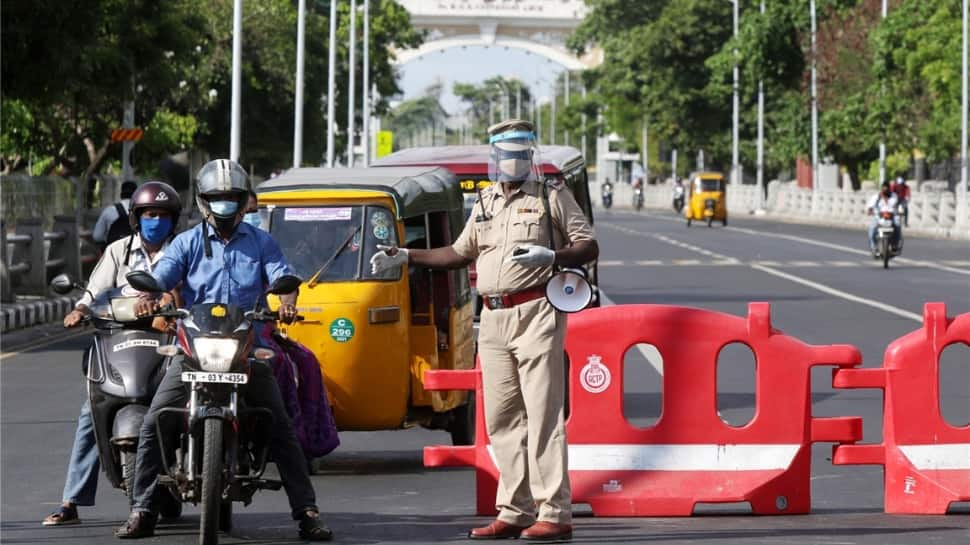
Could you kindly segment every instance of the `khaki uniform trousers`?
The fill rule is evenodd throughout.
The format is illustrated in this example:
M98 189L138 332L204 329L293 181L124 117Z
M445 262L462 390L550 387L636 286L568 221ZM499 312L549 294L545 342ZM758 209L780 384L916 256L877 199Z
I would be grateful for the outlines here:
M562 524L571 523L571 492L568 478L567 447L564 424L564 387L565 379L564 348L566 316L555 311L544 297L507 309L484 309L481 317L478 344L483 382L485 419L487 431L500 474L496 499L499 520L518 526L529 526L538 520Z

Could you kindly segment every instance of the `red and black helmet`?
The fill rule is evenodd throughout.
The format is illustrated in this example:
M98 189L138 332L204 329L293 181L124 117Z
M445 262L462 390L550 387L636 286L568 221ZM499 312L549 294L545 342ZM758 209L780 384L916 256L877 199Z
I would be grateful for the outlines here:
M129 223L133 231L138 232L140 228L139 217L146 208L159 208L167 210L172 214L173 224L178 222L182 207L179 195L175 189L166 183L158 181L149 181L140 186L131 197L128 217Z

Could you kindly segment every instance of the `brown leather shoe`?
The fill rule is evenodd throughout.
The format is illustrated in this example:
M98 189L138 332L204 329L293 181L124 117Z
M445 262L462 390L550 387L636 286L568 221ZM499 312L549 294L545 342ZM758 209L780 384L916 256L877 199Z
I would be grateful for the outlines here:
M521 534L525 527L512 525L497 519L486 526L472 529L468 535L469 539L484 540L515 539Z
M552 543L558 543L571 541L572 537L572 526L569 524L560 524L544 521L540 521L521 532L520 536L523 540Z
M156 523L158 517L154 513L144 512L132 511L129 516L125 524L116 530L115 537L122 539L138 539L153 536Z

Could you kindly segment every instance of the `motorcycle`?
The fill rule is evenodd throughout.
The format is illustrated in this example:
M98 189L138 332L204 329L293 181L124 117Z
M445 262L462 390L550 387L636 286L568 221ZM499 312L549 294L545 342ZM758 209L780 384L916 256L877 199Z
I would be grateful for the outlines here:
M681 213L685 204L685 188L681 185L675 185L674 188L673 204L673 208L677 214Z
M601 189L601 194L603 206L606 210L607 209L611 208L613 200L613 187L609 182L602 184Z
M272 413L267 408L246 406L241 396L249 380L252 364L268 365L276 353L268 348L253 348L256 322L273 322L279 319L278 313L260 309L244 312L233 304L206 303L194 305L190 310L178 309L178 344L159 346L157 352L168 357L183 356L181 380L189 385L189 407L168 407L160 410L157 417L163 465L168 473L158 481L183 501L200 505L200 544L216 545L218 531L230 532L232 525L232 502L250 503L254 494L261 489L280 490L281 481L261 478L266 466L273 423ZM125 276L131 286L140 291L154 293L162 291L149 273L134 271ZM294 276L284 276L274 281L265 294L283 294L295 291L302 281Z
M121 489L131 501L137 446L143 420L168 365L168 359L156 353L156 348L170 345L173 339L172 335L151 329L152 319L138 318L135 314L134 307L139 295L129 287L109 289L92 298L89 315L84 318L83 322L94 326L93 344L84 354L82 372L85 376L87 397L90 405L100 465L112 486ZM166 491L159 491L155 499L162 517L169 519L179 518L182 510L181 502ZM65 295L75 289L85 290L64 273L51 280L52 291Z
M888 268L889 262L891 258L900 255L902 248L901 241L896 240L893 216L892 212L887 211L879 213L877 218L875 258L883 260L883 268Z
M643 189L642 185L634 185L633 192L633 206L636 211L640 211L642 209L644 200L643 193Z

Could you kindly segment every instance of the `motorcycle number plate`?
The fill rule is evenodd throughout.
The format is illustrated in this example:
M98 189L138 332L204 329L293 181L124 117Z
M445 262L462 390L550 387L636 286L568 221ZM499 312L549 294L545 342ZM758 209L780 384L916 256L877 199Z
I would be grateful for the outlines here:
M197 382L216 383L245 384L248 382L248 375L244 373L228 373L206 372L181 372L181 382Z

